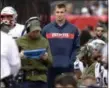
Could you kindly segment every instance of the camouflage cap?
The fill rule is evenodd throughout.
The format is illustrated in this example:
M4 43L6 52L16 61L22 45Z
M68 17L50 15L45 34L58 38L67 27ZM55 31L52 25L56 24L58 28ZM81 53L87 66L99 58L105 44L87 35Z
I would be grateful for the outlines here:
M77 59L78 57L80 61L86 54L89 58L92 54L92 48L86 44L87 45L85 45L81 47L79 52L77 56Z

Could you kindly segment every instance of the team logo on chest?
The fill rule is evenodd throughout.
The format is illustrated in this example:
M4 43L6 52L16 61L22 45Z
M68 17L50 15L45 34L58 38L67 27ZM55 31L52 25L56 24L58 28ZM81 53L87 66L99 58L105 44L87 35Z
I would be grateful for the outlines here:
M73 39L74 38L74 34L72 33L47 33L46 36L48 39L53 38L62 38Z

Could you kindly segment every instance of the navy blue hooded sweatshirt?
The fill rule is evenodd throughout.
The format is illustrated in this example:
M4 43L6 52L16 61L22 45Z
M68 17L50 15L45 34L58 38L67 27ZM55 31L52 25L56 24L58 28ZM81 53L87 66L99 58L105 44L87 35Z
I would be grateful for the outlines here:
M80 46L80 42L79 33L78 29L73 25L71 24L67 21L66 20L65 24L60 27L61 26L57 26L59 25L55 22L50 23L44 27L42 31L42 35L48 39L50 44L51 51L53 58L53 67L62 67L66 68L72 66L73 66L73 62L75 61L76 57L77 50Z

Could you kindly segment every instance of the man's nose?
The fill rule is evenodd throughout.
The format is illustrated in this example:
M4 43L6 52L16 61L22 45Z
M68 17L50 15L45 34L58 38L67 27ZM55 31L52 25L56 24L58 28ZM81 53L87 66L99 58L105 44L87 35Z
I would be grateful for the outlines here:
M58 15L61 15L61 12L59 12Z

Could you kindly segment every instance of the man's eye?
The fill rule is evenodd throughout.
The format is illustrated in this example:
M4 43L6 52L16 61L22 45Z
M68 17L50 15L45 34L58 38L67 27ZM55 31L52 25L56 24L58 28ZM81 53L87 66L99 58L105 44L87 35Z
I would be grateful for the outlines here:
M58 11L55 13L60 13Z
M61 12L59 13L63 13L65 12Z
M61 12L57 11L56 13L65 13L63 11Z

